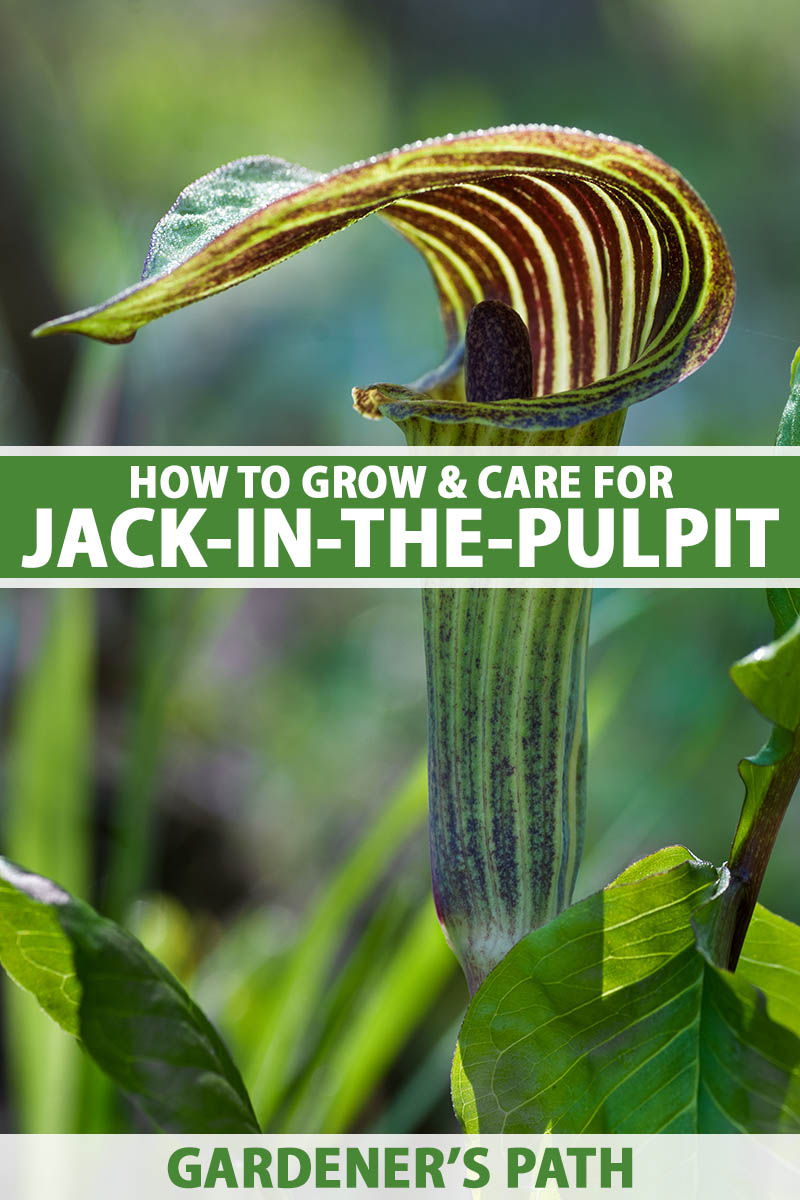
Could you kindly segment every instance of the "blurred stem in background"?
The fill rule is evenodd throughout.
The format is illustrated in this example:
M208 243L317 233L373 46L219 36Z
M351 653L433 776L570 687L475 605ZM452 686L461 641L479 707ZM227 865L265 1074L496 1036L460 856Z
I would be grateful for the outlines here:
M33 862L80 895L91 895L91 848L94 681L94 594L80 588L28 595L28 610L38 606L42 632L37 654L25 671L12 717L11 748L3 825L4 846L9 857L20 862ZM8 1055L19 1127L30 1133L78 1132L81 1052L20 990L5 980Z
M99 906L104 915L125 924L132 904L151 883L149 872L156 836L155 813L158 790L158 776L168 721L167 712L171 697L171 684L175 677L185 648L195 594L187 591L162 589L144 589L137 593L132 653L132 694L123 768L110 819L108 868Z
M408 838L424 821L427 791L425 763L418 763L372 826L367 831L322 890L275 988L269 1013L263 1013L263 1032L257 1044L252 1047L250 1061L239 1059L242 1072L260 1119L266 1128L273 1128L280 1108L286 1101L286 1090L297 1069L307 1027L329 988L331 968L358 910L373 891ZM449 959L449 953L442 942L442 959Z
M11 723L9 777L3 821L3 848L11 859L41 863L42 869L81 896L94 895L96 762L95 741L96 673L96 594L80 588L31 595L27 608L38 606L41 625L36 650L16 700ZM194 595L178 591L144 590L134 595L133 683L121 784L112 799L108 863L102 888L104 912L125 924L134 901L149 884L154 845L154 808L170 690L190 623L184 614ZM116 1100L110 1082L12 985L6 985L10 1065L20 1126L28 1132L101 1132L116 1124Z

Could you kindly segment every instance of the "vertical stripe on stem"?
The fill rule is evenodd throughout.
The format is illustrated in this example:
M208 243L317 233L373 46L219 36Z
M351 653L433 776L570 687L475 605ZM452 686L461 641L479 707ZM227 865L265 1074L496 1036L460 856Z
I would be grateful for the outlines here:
M473 991L508 950L531 929L552 919L571 901L580 855L584 821L586 740L585 665L591 592L584 589L437 589L423 590L428 690L428 708L431 858L437 911L450 943L461 962Z

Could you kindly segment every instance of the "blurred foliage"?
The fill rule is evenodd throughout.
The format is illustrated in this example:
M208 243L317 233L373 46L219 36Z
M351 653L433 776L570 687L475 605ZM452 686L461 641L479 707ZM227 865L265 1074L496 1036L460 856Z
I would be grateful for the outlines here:
M798 341L800 109L793 54L799 19L794 1L549 0L430 1L306 0L7 0L0 18L0 94L4 115L0 229L0 434L6 442L89 441L129 444L256 444L397 443L395 429L361 421L350 410L349 387L379 379L407 382L438 361L443 344L432 286L416 254L375 219L227 294L156 324L123 348L27 340L32 325L112 293L142 261L152 225L189 180L246 153L273 153L321 170L421 137L507 122L543 121L605 131L645 144L687 174L726 230L740 286L728 341L705 370L629 415L627 443L771 443L785 396L786 365ZM354 869L389 813L388 799L418 760L426 732L419 600L407 591L257 591L200 593L9 593L0 597L1 812L3 849L121 915L209 1007L254 1085L270 1031L260 1014L297 1015L297 1042L273 1083L275 1128L452 1129L446 1069L466 995L433 926L422 814L395 855L376 860L367 876ZM596 597L590 690L591 758L589 825L581 894L599 885L639 854L678 840L717 863L726 856L742 797L735 762L767 729L728 681L728 666L770 634L763 594L721 590L607 594ZM43 1071L36 1010L5 988L0 1128L138 1129L137 1119L73 1056ZM791 809L761 896L767 906L800 919L793 855L800 819ZM414 1005L398 1013L387 990L395 977L414 987ZM333 922L324 960L314 950L314 930ZM345 1049L360 1065L351 1076L343 1067ZM338 925L326 907L340 895Z
M89 884L88 864L90 840L90 736L92 693L92 595L78 589L54 593L46 600L40 652L19 686L10 734L3 818L3 845L15 861L37 861L78 892L85 892ZM32 1132L73 1131L81 1065L76 1048L23 993L9 989L8 1033L9 1065L23 1126Z

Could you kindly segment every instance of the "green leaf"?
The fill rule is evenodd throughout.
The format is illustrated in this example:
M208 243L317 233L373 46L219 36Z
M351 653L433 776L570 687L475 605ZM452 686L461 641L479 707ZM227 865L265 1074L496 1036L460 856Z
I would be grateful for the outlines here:
M779 447L800 447L800 349L798 349L793 361L790 373L790 394L780 421L776 442ZM789 630L800 615L800 589L784 588L767 589L767 597L775 624L774 634L777 639Z
M546 126L517 126L417 143L322 176L272 158L248 158L211 172L186 189L155 231L141 281L104 303L41 326L36 335L69 330L111 342L127 341L150 320L239 283L376 211L413 244L426 259L439 294L448 343L447 362L412 390L382 386L355 390L357 405L364 414L404 421L420 416L444 423L465 420L517 429L564 428L618 411L669 386L700 366L720 343L730 317L734 291L732 267L722 235L702 201L677 172L643 148L606 137ZM534 369L533 397L469 405L463 387L463 337L470 310L483 299L514 307L529 329Z
M780 421L776 442L777 446L800 446L800 348L794 357L790 373L790 395Z
M800 736L800 618L782 637L741 660L731 668L732 678L740 690L774 726L769 740L757 754L744 759L739 763L739 771L746 788L746 794L729 861L732 873L741 870L743 857L766 851L765 866L781 821L796 786L800 762L797 743ZM752 846L753 840L761 837L760 829L764 822L768 823L772 839L768 847ZM749 862L746 869L752 874Z
M768 603L773 617L775 628L775 636L780 637L791 628L800 615L800 589L786 588L772 588L767 590Z
M737 967L736 977L748 981L763 990L769 996L770 1017L800 1033L800 927L757 905L748 933L744 948Z
M75 970L73 952L59 921L55 906L68 902L68 895L47 880L20 872L9 863L0 858L0 961L10 977L26 990L33 993L44 1011L67 1032L77 1037L80 1033L81 986Z
M739 660L731 669L731 677L744 696L769 720L787 730L794 730L800 723L800 621L797 621L782 637Z
M462 1028L453 1069L453 1092L456 1110L467 1132L533 1133L549 1129L557 1133L799 1132L800 1124L800 930L776 933L776 918L761 912L745 949L748 967L736 977L713 966L695 944L692 915L711 894L718 876L714 869L693 859L656 874L618 882L568 910L521 941L487 979L474 998ZM660 867L675 854L669 850L651 861Z
M78 1038L100 1067L133 1098L160 1128L188 1133L241 1133L258 1131L258 1126L241 1079L217 1033L173 976L128 933L46 879L28 873L0 858L0 961L12 978L33 994L47 1013Z
M614 886L625 883L633 883L663 871L667 871L684 863L689 862L699 865L705 865L686 848L678 845L664 848L637 861L628 866L613 882L610 886Z

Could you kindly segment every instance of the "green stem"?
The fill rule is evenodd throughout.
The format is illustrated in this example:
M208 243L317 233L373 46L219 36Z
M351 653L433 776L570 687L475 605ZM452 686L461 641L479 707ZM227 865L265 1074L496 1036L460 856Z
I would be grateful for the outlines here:
M584 589L440 589L423 591L428 691L430 836L434 895L440 920L473 993L490 971L528 931L554 918L571 900L582 847L585 806L586 725L585 688L590 592Z
M591 593L587 589L447 588L423 590L428 699L430 845L434 896L440 921L474 994L487 975L522 937L557 916L571 901L582 848L585 819L586 729L586 661ZM444 389L462 388L467 399L483 410L502 399L530 395L533 384L530 333L516 311L498 301L485 301L472 308L466 329L463 374L443 382ZM625 416L621 412L570 428L533 431L506 428L501 420L441 421L419 416L398 421L410 445L487 448L619 444Z
M716 963L732 971L736 968L767 868L781 824L800 778L800 728L794 734L792 747L777 765L759 807L757 816L746 825L743 817L735 835L728 866L729 878L720 902L720 908L715 920L711 952Z
M766 870L782 821L800 779L800 728L792 734L776 726L769 742L758 755L763 767L773 763L775 767L766 790L755 811L751 812L749 787L732 844L725 883L710 931L709 950L715 963L732 971L736 969ZM794 357L790 373L790 395L780 420L776 442L778 447L800 447L800 349ZM789 587L767 588L767 599L774 622L774 639L779 639L793 626L800 612L800 591ZM787 750L782 739L792 740Z
M584 827L586 735L585 672L591 591L585 589L445 588L423 590L428 692L430 838L434 894L441 923L474 993L490 970L530 930L552 919L570 903L581 854ZM440 423L417 417L401 424L410 445L479 446L615 445L621 437L625 414L617 414L569 429L532 433L477 423Z

